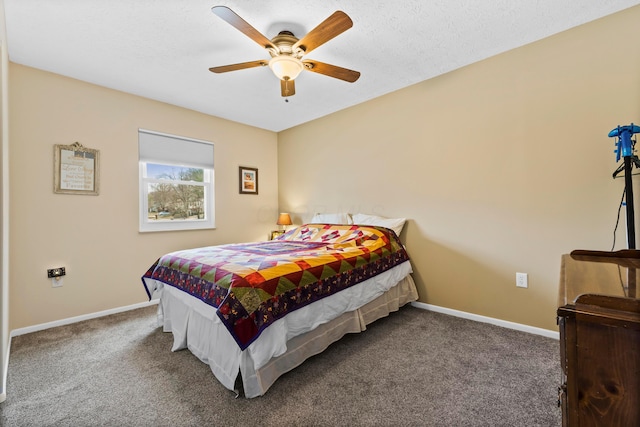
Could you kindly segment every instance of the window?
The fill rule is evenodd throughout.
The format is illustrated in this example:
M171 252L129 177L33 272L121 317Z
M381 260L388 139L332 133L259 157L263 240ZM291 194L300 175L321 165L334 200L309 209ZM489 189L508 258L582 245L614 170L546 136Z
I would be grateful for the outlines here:
M213 143L196 140L139 129L139 158L140 218L139 228L140 232L201 229L214 228L214 192Z

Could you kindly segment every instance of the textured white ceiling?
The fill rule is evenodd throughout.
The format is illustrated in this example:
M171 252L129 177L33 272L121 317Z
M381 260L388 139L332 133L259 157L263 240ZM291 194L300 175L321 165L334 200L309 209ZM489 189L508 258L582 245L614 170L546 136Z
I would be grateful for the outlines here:
M638 4L640 0L431 0L308 1L274 0L217 1L213 0L4 0L9 58L14 62L273 131L280 131L365 101ZM226 5L269 39L285 28L300 38L338 9L347 13L354 22L353 27L304 57L359 71L361 78L353 84L310 72L303 72L296 80L296 94L286 102L280 95L279 82L268 68L256 68L221 74L210 73L209 67L269 58L265 50L210 11L214 5Z

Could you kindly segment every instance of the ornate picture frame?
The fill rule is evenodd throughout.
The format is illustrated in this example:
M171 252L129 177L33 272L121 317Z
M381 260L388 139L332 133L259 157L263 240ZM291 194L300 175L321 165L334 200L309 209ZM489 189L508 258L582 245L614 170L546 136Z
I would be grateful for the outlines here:
M58 144L54 145L54 193L61 194L99 195L99 150L83 147L78 141L70 145L62 145Z
M258 169L249 167L239 166L239 194L258 194Z

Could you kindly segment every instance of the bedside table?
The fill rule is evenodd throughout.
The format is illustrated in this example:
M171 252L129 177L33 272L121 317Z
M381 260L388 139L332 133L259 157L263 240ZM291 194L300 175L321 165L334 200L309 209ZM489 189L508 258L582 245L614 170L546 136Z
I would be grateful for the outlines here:
M272 240L281 235L284 234L284 231L278 230L274 230L270 232L269 236L269 240Z

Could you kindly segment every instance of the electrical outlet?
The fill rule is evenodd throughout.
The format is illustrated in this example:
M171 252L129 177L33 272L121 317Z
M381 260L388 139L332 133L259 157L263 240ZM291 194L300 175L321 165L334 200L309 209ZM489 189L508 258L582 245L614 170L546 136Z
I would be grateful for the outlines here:
M522 288L527 288L528 286L528 274L526 273L518 273L517 271L516 276L516 286Z
M63 276L66 274L65 267L61 267L57 268L47 269L47 274L48 278L55 278Z

